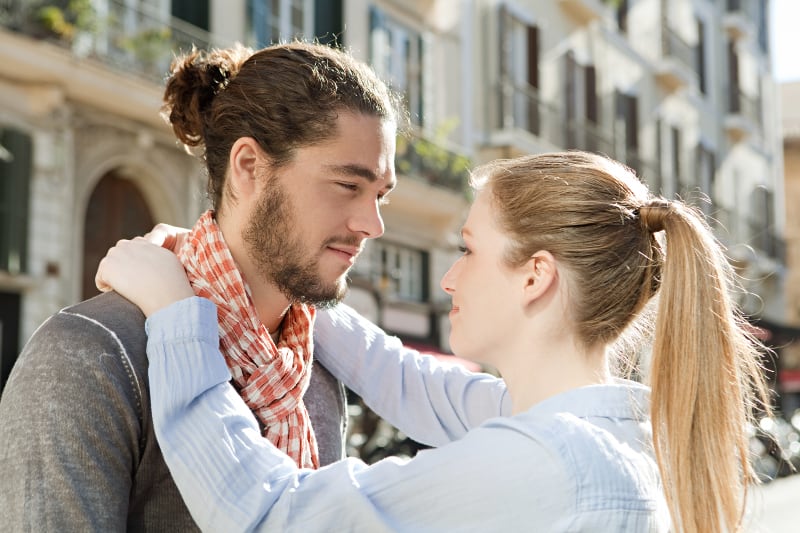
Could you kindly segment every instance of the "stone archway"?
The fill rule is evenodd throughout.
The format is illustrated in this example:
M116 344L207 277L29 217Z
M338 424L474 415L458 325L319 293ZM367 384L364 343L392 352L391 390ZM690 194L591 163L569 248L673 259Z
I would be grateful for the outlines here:
M113 246L118 240L144 234L152 228L154 224L152 213L141 191L133 181L124 177L118 170L111 170L100 180L90 196L85 213L83 243L82 299L86 299L99 294L95 286L94 278L99 262L106 253L109 247Z

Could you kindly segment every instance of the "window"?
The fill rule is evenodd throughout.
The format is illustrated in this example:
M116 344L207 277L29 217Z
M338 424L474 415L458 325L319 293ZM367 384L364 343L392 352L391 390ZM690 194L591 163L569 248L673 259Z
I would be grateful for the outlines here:
M616 92L616 116L619 123L619 129L624 141L624 148L631 150L636 151L639 145L638 138L638 100L636 96L619 91Z
M696 162L695 174L701 191L707 195L711 201L711 204L716 203L714 190L715 186L715 178L716 168L715 153L708 147L701 143L697 145L695 152ZM707 214L711 211L709 202L703 202L702 207Z
M639 144L638 133L638 98L634 95L628 94L618 90L615 95L615 106L616 110L615 115L616 119L615 124L615 136L618 143L617 152L626 154L624 160L627 165L641 172L641 162L638 153Z
M423 95L423 37L419 32L400 23L389 16L380 9L373 6L370 10L370 59L372 67L380 77L388 82L394 90L402 94L412 123L422 127L424 118Z
M503 6L500 11L499 35L500 69L501 127L518 127L539 135L541 130L539 102L539 31L537 27L527 22L512 12L507 6Z
M758 249L766 253L771 257L778 257L780 253L779 243L775 237L774 230L774 192L762 185L759 185L752 191L750 199L750 232L752 236L752 244Z
M697 22L697 28L698 42L695 48L696 52L696 65L698 76L700 93L705 94L707 90L706 67L706 30L705 25L702 20L698 19Z
M288 41L313 34L311 26L311 6L309 0L247 0L246 39L250 45L259 48L281 41Z
M565 139L567 148L574 148L596 152L607 152L610 148L605 146L598 127L599 113L598 97L596 87L596 68L592 65L580 65L575 59L574 53L570 51L565 56L565 89L564 87L566 134Z
M0 155L0 270L14 274L27 272L28 214L30 176L32 168L32 139L27 133L10 128L0 130L0 145L4 149Z
M20 294L16 293L0 292L0 390L1 392L16 360L19 352L19 337L20 319L21 299Z
M185 21L193 25L206 31L210 30L209 21L209 0L172 0L171 5L172 15L177 18Z
M320 43L330 45L343 45L343 32L344 28L343 21L343 0L316 0L314 7L314 32Z
M369 278L371 283L385 297L408 301L425 302L429 298L428 261L428 252L418 249L398 244L382 241L369 241L362 257L356 263L352 273Z
M674 182L679 184L679 192L682 197L687 198L691 184L684 180L684 175L681 171L682 167L681 155L682 151L681 146L681 132L679 128L675 126L670 127L671 147L671 157L672 173L674 178Z
M626 33L627 31L628 22L629 0L618 0L616 10L616 19L618 28L621 32Z
M739 60L735 41L729 40L727 48L728 70L728 111L732 113L739 113L742 111L740 98L739 75Z
M767 2L763 1L756 2L758 31L758 42L761 52L765 55L769 54L769 25L767 9Z

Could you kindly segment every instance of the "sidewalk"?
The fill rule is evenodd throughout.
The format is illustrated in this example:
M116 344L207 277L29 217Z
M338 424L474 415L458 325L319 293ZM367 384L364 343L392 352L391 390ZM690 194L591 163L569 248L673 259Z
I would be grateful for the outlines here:
M748 507L748 516L744 522L750 526L745 530L752 533L795 533L800 531L800 473L776 480L764 485L751 489Z

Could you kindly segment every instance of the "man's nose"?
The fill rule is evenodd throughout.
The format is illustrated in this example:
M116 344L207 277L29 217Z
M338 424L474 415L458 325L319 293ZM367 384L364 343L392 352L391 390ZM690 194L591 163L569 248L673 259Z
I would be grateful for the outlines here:
M350 218L350 230L354 232L363 234L368 238L376 238L381 236L384 232L384 225L380 210L379 202L376 200L367 205L360 207L358 211Z

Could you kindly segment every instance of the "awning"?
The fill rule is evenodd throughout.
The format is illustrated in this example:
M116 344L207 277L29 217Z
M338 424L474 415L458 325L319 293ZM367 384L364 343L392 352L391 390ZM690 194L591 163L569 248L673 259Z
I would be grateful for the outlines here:
M422 354L430 355L436 357L440 362L459 365L472 372L481 372L482 368L479 364L443 351L439 348L433 345L423 343L403 341L404 346L418 351Z

